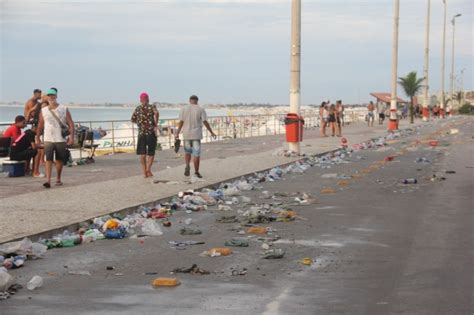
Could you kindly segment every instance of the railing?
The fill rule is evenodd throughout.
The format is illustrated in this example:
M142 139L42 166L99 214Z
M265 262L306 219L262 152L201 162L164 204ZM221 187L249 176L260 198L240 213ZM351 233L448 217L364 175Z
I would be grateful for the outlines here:
M285 114L277 114L275 115L252 115L230 116L217 116L208 118L208 122L217 136L217 140L213 140L206 128L203 128L203 142L217 141L221 140L273 135L281 134L285 133L284 118ZM128 120L115 120L111 121L81 121L75 122L76 130L91 130L95 133L94 144L98 144L97 153L109 153L126 152L131 151L136 148L138 132L137 126L133 124ZM158 148L162 150L169 149L174 146L174 135L178 127L179 119L160 119L159 123ZM305 124L304 125L305 129L319 127L319 116L316 110L304 113ZM345 112L345 121L350 122L359 121L359 113L349 112ZM6 129L7 124L0 124L0 130Z
M256 115L234 116L223 116L209 117L208 121L211 127L217 136L217 140L213 140L206 128L203 128L203 142L217 141L221 140L281 134L285 132L284 120L285 114L278 115ZM138 130L137 126L128 121L118 121L89 121L75 122L77 126L84 127L90 130L94 130L96 134L102 133L103 136L94 140L94 143L99 145L97 150L105 150L113 153L123 151L131 150L136 148ZM178 127L179 119L161 119L159 123L158 147L163 150L172 148L174 145L174 136ZM318 117L314 116L305 117L305 128L319 127Z

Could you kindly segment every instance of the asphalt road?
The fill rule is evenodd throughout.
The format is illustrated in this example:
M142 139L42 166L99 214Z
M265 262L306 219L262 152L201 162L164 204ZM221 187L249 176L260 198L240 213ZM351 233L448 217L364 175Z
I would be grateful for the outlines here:
M285 204L292 204L296 193L306 192L318 198L318 204L291 207L301 217L293 222L279 222L269 224L281 238L273 246L286 250L283 259L267 260L261 258L261 242L252 237L248 248L235 248L232 255L225 257L200 257L199 253L234 237L247 237L235 233L236 224L215 223L216 217L224 213L214 210L192 214L178 213L172 217L173 226L162 236L143 239L107 240L67 249L50 250L44 259L29 263L16 273L19 283L24 284L36 273L44 277L44 287L32 292L24 289L7 301L0 301L0 314L298 314L474 314L474 307L473 150L473 119L462 118L433 124L408 137L391 142L387 147L356 152L349 159L350 163L333 166L329 169L311 168L303 174L289 174L281 181L262 184L260 189L244 194L259 204L276 201L266 198L262 191L286 193L289 197L275 197ZM209 275L177 274L182 284L176 288L153 289L149 283L158 276L170 276L169 271L177 267L189 266L194 263L213 272ZM200 227L203 235L183 237L176 232L188 216L193 219L192 227ZM191 246L185 250L171 249L166 242L185 239L202 240L207 244ZM325 173L356 175L344 186L338 185L339 179L321 179ZM240 276L231 276L232 268L247 268L248 274ZM70 275L68 271L88 270L92 276ZM302 265L297 261L309 256L315 262L310 266ZM419 184L403 185L400 180L415 177ZM426 142L430 139L439 139L439 145L433 148ZM335 194L321 194L322 188L334 188ZM414 163L419 156L429 159L430 163ZM432 174L445 177L443 181L430 181ZM387 156L396 156L392 162L380 163ZM458 134L447 134L451 128L459 128ZM240 205L233 208L245 210L248 206ZM115 266L115 270L106 271L106 266ZM446 175L446 169L457 173Z

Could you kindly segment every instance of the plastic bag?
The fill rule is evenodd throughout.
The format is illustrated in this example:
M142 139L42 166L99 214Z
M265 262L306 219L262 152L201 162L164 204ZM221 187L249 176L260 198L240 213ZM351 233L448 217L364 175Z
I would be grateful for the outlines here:
M142 234L150 236L159 236L163 235L163 233L158 222L156 220L152 219L147 219L144 223L142 227Z

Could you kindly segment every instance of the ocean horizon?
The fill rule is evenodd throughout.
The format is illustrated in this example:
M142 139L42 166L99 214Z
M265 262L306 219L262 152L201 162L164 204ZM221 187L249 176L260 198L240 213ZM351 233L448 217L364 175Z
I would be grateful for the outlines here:
M75 122L101 121L120 120L130 120L134 108L110 107L77 107L73 106L69 107L72 117ZM12 123L17 115L23 115L24 105L9 105L7 106L0 106L0 124ZM208 116L244 115L246 112L239 110L238 111L229 109L206 109ZM178 108L158 108L160 115L160 119L173 119L178 118L180 109Z

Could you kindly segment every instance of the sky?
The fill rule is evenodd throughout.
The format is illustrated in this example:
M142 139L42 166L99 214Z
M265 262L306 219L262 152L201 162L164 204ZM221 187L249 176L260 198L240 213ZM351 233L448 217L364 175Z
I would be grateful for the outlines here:
M202 103L258 103L289 104L289 90L291 0L173 0L0 0L0 101L27 101L35 88L46 89L52 86L59 88L59 99L63 102L88 103L129 103L138 101L138 95L144 91L149 93L152 101L169 102L186 102L190 94L198 94ZM392 52L393 0L302 0L301 100L303 104L316 104L327 99L341 99L346 103L364 103L371 99L369 92L390 92ZM422 78L427 0L400 0L399 60L398 77L415 70ZM448 22L455 13L463 14L456 21L456 75L460 78L460 71L464 69L464 88L473 90L473 2L469 0L447 0L448 20L446 39L446 90L449 91L449 77L451 69L452 25ZM442 0L431 0L430 60L430 88L432 92L440 90L443 11ZM406 97L399 88L399 96Z

